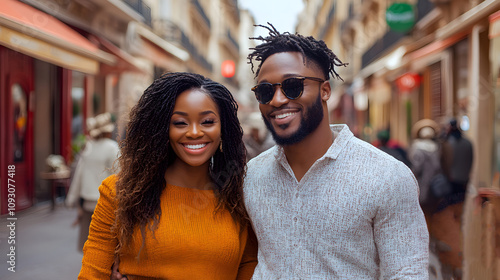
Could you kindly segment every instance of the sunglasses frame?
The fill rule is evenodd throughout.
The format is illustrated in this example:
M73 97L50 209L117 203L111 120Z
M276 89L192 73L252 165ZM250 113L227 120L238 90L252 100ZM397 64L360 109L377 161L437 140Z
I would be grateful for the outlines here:
M266 82L255 85L251 90L254 91L257 101L261 104L267 104L271 102L274 97L274 95L276 91L274 90L275 86L279 86L284 95L289 99L292 100L300 98L303 93L304 81L305 80L307 79L323 83L323 82L327 81L320 78L314 77L302 76L298 76L300 77L291 77L284 80L280 83L271 84ZM302 82L302 89L298 96L294 98L289 97L286 92L283 88L282 83L290 79L294 79L301 80ZM268 102L265 103L258 99L256 91L255 90L262 85L271 85L273 89L273 94L271 98Z

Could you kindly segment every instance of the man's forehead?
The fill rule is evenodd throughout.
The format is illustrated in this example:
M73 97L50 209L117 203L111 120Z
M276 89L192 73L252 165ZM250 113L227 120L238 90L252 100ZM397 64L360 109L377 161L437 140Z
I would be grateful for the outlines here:
M265 63L271 60L274 64L278 63L288 64L290 65L286 65L291 68L294 63L293 67L297 68L298 67L303 66L316 72L323 73L322 69L316 61L308 57L303 55L300 51L283 51L274 53L266 58L262 63L261 68L269 67L269 63ZM258 79L260 75L261 76L263 68L256 78ZM293 70L290 72L294 72ZM287 54L289 55L282 55Z

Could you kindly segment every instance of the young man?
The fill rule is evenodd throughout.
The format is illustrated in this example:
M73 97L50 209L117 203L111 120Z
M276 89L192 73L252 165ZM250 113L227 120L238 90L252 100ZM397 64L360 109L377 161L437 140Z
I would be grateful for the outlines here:
M244 184L245 203L259 243L258 262L253 279L428 279L428 233L425 220L419 205L417 183L412 173L404 164L367 143L356 138L345 125L329 125L327 103L331 93L329 78L330 72L340 79L333 66L345 66L324 43L313 38L286 33L280 34L271 24L269 35L265 38L255 38L263 41L248 57L253 70L253 61L260 61L256 73L257 85L253 88L264 120L278 145L263 153L250 161Z

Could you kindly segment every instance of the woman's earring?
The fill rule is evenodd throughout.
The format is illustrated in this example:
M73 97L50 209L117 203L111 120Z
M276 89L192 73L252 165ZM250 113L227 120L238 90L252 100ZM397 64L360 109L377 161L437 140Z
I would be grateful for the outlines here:
M222 139L220 142L220 147L219 147L222 154L223 152L222 143Z

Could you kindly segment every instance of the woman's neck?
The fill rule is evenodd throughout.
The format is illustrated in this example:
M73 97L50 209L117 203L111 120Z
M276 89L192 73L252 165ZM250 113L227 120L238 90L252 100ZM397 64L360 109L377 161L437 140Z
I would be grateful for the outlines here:
M183 162L177 160L168 167L165 173L165 179L167 184L175 185L177 186L196 189L213 189L212 184L212 180L209 173L209 166L208 162L200 166L192 166L188 165Z

